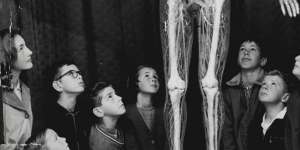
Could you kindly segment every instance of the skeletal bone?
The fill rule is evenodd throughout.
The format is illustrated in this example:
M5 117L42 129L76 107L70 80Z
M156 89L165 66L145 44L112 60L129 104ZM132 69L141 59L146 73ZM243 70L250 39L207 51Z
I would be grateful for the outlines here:
M219 128L220 121L218 117L219 94L219 90L218 86L219 84L215 74L216 72L215 70L217 58L216 60L219 38L221 14L221 13L224 2L224 0L216 0L215 3L215 12L214 16L213 33L211 47L211 51L210 51L208 67L206 74L202 80L201 82L206 98L203 99L206 100L207 104L206 113L207 113L205 117L207 131L206 132L208 138L207 141L207 149L210 150L218 150L218 146Z
M183 81L180 77L177 69L178 69L178 49L176 41L176 24L177 26L176 20L179 14L177 9L175 9L177 4L177 6L180 6L178 2L179 1L170 0L168 2L169 9L168 24L168 32L169 34L168 38L169 42L169 50L170 72L170 78L168 81L168 85L167 85L169 93L172 106L173 114L174 131L173 140L173 146L174 150L180 150L181 146L180 137L181 122L180 121L181 116L180 109L180 101L184 91L185 91L185 81ZM182 9L183 4L182 6L181 4L181 8Z
M218 74L218 80L215 72L222 73L224 64L222 59L226 59L226 48L220 48L220 53L218 57L217 56L218 43L222 46L226 47L227 37L226 25L219 35L221 14L224 0L219 1L209 0L160 0L163 1L167 1L167 14L162 14L162 36L164 55L166 79L167 81L168 98L170 98L171 105L168 103L166 111L167 126L170 125L168 138L170 138L171 145L170 150L180 150L182 141L184 126L181 119L183 117L182 104L186 90L187 84L188 69L190 57L190 53L192 42L192 27L187 20L193 20L187 13L190 6L197 6L195 7L191 7L191 13L195 12L193 8L199 8L197 5L201 8L199 13L207 25L202 26L204 35L200 35L199 39L203 38L205 42L200 42L205 48L199 50L206 51L210 51L208 66L206 62L207 57L199 58L199 62L201 62L201 67L199 67L199 71L204 71L200 78L201 80L202 93L204 96L203 102L207 141L207 146L208 150L217 150L218 146L218 139L222 120L220 120L219 101L220 100L219 87L220 74ZM206 16L203 12L207 13L210 16ZM221 34L221 41L219 42L219 37ZM160 10L164 11L165 7ZM209 70L205 70L207 66ZM213 28L209 27L213 25ZM218 66L217 69L214 67Z

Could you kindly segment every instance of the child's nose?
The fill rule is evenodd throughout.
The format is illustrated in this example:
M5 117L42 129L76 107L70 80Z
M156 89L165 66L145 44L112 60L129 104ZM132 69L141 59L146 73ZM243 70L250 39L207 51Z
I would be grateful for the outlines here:
M244 55L249 55L250 51L249 50L245 50L244 53Z
M117 100L120 101L122 100L122 97L117 95L116 96Z

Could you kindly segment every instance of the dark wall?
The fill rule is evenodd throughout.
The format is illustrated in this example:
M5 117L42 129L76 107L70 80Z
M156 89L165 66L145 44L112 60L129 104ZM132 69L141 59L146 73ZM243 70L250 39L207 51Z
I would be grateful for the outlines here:
M159 0L54 0L0 0L0 29L7 28L10 23L10 11L13 15L13 26L21 28L26 42L33 52L33 56L34 65L33 69L27 72L28 78L28 83L32 92L33 107L35 112L36 129L43 123L43 118L39 115L40 109L44 102L49 99L45 98L47 86L45 82L47 75L45 71L47 67L59 59L66 58L73 58L79 65L80 69L85 72L85 81L90 84L97 80L107 80L113 82L121 92L122 95L127 95L127 91L129 76L132 76L137 66L145 63L154 65L158 70L163 81L163 68L159 28ZM299 46L300 29L299 16L295 19L290 19L281 15L278 4L270 0L259 1L261 0L232 0L231 32L229 54L223 80L228 80L239 71L236 64L237 50L242 41L249 38L256 39L263 41L263 48L270 56L271 65L269 67L278 68L289 71L293 63L292 59L294 55L298 54ZM201 113L201 98L197 76L198 53L194 47L190 70L190 78L186 101L187 101L187 112L188 116L186 136L184 145L185 149L193 148L204 149L204 134ZM129 98L126 102L132 102Z

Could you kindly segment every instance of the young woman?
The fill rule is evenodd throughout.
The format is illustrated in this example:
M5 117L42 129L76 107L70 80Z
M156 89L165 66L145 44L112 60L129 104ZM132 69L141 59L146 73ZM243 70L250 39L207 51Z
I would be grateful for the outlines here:
M22 72L26 70L31 69L33 65L31 57L32 52L26 45L26 43L20 33L16 31L9 31L8 29L0 31L0 41L3 49L7 54L8 58L10 59L11 73L11 90L3 90L3 103L4 137L4 143L8 145L24 144L31 135L32 126L33 118L31 104L30 89L21 81L20 76Z

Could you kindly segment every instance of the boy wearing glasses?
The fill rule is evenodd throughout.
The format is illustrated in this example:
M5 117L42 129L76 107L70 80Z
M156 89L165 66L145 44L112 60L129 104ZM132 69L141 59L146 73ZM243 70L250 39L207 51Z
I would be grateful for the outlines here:
M51 75L52 79L52 87L56 94L57 98L55 98L56 102L48 107L46 109L46 124L47 128L53 129L59 136L66 137L66 140L71 150L85 150L87 146L85 140L85 136L84 132L82 123L87 121L81 121L81 117L79 112L76 108L77 98L85 89L84 82L81 74L78 68L73 62L69 61L62 61L57 63L53 66Z

